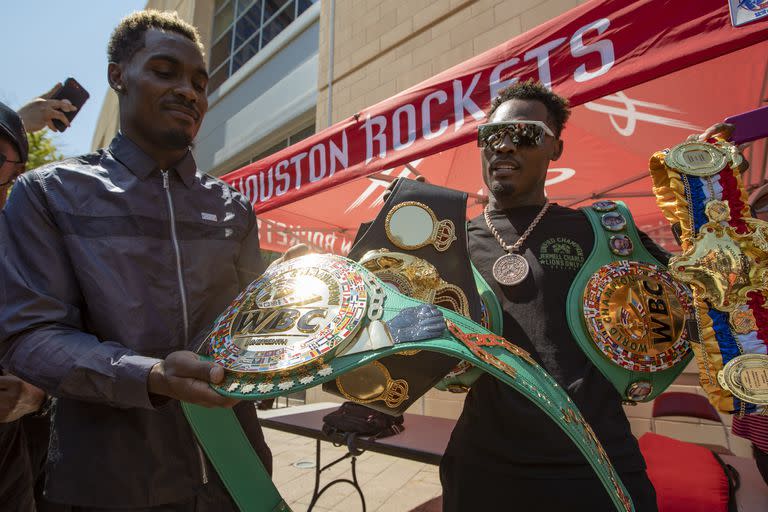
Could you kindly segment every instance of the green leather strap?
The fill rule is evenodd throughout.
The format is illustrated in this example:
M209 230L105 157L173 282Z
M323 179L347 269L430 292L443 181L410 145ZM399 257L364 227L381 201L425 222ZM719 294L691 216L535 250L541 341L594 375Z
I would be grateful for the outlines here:
M523 352L510 344L504 345L486 329L459 314L440 308L445 317L473 340L474 352L447 330L438 338L421 341L400 343L380 350L338 356L324 364L310 369L302 368L290 376L275 377L265 380L263 375L229 373L225 382L216 388L221 394L245 400L257 400L290 393L316 385L389 355L417 350L433 351L445 354L467 361L516 389L544 411L568 436L585 456L616 506L617 510L627 511L634 510L629 496L596 437L570 398L546 372ZM214 412L187 404L182 404L186 415L206 453L243 512L271 512L285 505L241 430L231 410L218 410ZM387 287L382 320L389 320L406 308L423 304Z
M285 512L291 510L282 498L258 456L245 435L232 409L220 408L208 408L188 403L182 403L182 408L196 436L201 443L209 459L241 511L268 512Z
M477 289L484 307L485 313L488 318L488 325L490 331L498 335L503 335L503 313L499 302L493 291L475 266L471 264L473 275Z
M608 359L595 345L586 327L583 310L584 302L583 296L587 283L595 271L604 265L614 261L626 260L626 257L616 255L610 250L609 237L612 233L606 232L601 223L601 213L591 208L581 208L582 212L586 215L592 227L595 238L593 250L572 283L567 300L567 319L573 336L581 348L593 363L614 386L624 399L628 400L627 391L631 384L638 381L651 381L652 391L643 401L650 401L666 389L680 374L692 357L690 351L683 361L671 368L654 372L644 372L632 371L621 367ZM663 268L665 267L649 253L642 242L629 210L623 202L617 201L615 211L623 215L627 222L623 233L629 237L633 244L632 261L650 263Z

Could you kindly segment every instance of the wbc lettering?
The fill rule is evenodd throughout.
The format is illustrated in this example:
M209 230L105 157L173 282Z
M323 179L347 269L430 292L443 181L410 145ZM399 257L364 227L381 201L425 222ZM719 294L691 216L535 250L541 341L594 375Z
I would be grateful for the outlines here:
M303 308L283 308L271 311L257 310L243 312L242 323L236 327L236 337L245 336L257 336L278 334L289 335L311 334L317 331L321 324L321 320L326 318L328 308L307 307Z
M647 301L648 309L651 314L652 332L652 343L655 345L662 343L670 343L673 341L672 336L672 328L670 320L669 309L666 302L663 297L664 291L661 284L656 283L656 287L652 287L652 282L647 280L643 280L643 288L650 294L658 298L649 297Z

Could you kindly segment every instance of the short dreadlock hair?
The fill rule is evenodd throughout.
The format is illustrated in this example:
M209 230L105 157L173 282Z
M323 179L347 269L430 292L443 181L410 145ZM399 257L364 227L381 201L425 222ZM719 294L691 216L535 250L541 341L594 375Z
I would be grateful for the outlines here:
M136 53L144 47L144 36L146 31L152 29L177 33L187 38L198 46L200 52L204 55L204 49L197 29L192 25L181 19L175 11L171 12L152 10L145 10L135 12L123 18L114 30L109 41L107 51L109 62L118 63L130 60Z
M535 100L541 102L546 108L550 117L554 123L554 132L558 138L570 116L569 100L554 93L540 82L529 79L528 81L516 83L500 91L497 97L492 100L490 109L488 113L489 118L498 109L500 105L510 100L516 99L527 100Z

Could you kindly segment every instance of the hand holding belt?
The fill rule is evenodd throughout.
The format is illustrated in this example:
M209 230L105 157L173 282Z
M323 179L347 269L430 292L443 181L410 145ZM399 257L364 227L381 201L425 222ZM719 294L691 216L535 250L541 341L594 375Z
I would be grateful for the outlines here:
M699 365L701 383L713 404L725 412L751 413L764 412L768 399L768 313L765 291L768 280L768 224L751 217L745 188L740 175L746 165L737 148L729 143L713 140L709 142L687 142L653 155L649 164L657 202L667 220L680 228L683 253L670 261L669 270L677 280L689 284L693 289L701 342L692 346Z
M362 266L342 257L313 255L292 260L272 268L246 289L217 321L210 337L211 356L228 369L226 381L216 388L221 394L246 400L257 400L294 392L331 380L388 356L416 350L434 352L467 361L515 388L545 412L571 439L588 460L619 510L633 510L630 499L594 433L566 393L523 350L459 314L409 298L386 286ZM256 512L278 510L285 505L235 421L231 410L204 408L183 403L183 408L201 444L241 509ZM384 380L382 392L396 400L409 392L404 386Z

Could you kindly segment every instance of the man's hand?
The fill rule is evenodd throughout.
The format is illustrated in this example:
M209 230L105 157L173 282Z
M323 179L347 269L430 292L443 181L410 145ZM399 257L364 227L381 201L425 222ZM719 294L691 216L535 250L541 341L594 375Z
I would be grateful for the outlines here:
M47 127L53 131L58 131L53 122L55 119L60 121L69 128L70 122L64 113L78 110L68 99L61 100L51 99L62 87L62 83L57 83L51 90L21 107L17 112L21 118L28 133L33 133Z
M269 266L270 268L274 266L282 263L291 259L310 254L312 253L311 249L305 244L301 243L293 246L288 249L283 255L272 262Z
M192 351L178 351L170 354L161 362L157 364L151 369L148 381L148 389L150 393L167 397L207 407L231 407L238 403L238 400L222 396L211 388L208 384L219 384L224 380L225 376L224 368L214 363L202 360Z
M693 135L689 137L689 140L695 140L704 141L716 136L724 140L728 140L735 129L735 125L727 123L717 123L706 129L704 133L697 135Z
M702 134L693 134L688 137L687 141L706 141L712 138L721 139L727 141L729 140L736 128L734 124L728 123L717 123L707 128ZM746 143L738 146L739 151L743 153L748 148L751 143ZM749 167L749 162L745 160L741 168L742 173L746 171Z
M12 375L2 375L0 378L0 423L5 423L14 421L27 414L33 413L39 409L45 401L46 393L42 390Z

